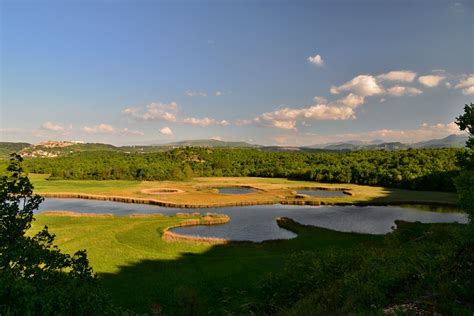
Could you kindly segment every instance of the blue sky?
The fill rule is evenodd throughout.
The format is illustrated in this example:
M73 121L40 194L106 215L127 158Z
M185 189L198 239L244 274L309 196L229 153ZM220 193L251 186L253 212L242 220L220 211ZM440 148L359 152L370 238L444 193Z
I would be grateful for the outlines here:
M379 139L409 142L446 136L455 132L454 117L461 113L464 104L474 100L474 5L472 1L455 0L397 1L239 1L235 0L213 1L18 1L1 0L1 103L0 140L37 142L52 139L78 140L119 144L155 144L187 139L210 138L247 141L261 144L306 145L352 139L364 140Z

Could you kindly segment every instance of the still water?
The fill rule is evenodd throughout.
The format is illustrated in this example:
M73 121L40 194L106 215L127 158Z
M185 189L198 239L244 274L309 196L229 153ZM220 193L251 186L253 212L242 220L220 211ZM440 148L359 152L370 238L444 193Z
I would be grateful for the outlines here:
M410 207L386 206L321 206L271 205L198 209L188 209L170 208L148 205L77 199L57 199L51 198L45 200L41 206L39 212L50 210L58 210L100 214L109 213L116 215L145 214L160 213L166 215L173 215L178 212L220 213L229 215L231 219L229 223L223 225L184 227L173 229L174 232L182 234L224 238L231 240L240 240L259 241L275 239L289 239L297 236L293 233L279 227L276 222L277 217L289 217L300 223L346 232L353 232L375 234L384 234L392 230L395 220L401 220L413 222L434 223L449 222L468 223L467 214L433 212Z

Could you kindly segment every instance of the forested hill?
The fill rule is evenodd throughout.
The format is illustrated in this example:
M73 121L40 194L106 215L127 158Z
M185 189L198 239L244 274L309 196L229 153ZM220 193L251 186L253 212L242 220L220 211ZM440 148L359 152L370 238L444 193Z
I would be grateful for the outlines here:
M30 144L28 143L5 142L4 142L0 142L0 159L8 157L10 153L15 152L19 152L23 149L30 146Z
M49 158L63 156L78 152L95 151L109 151L131 153L143 153L162 152L177 148L194 147L219 148L253 148L265 151L288 152L306 152L310 153L319 152L334 152L358 150L396 150L412 148L463 148L467 139L467 135L451 135L442 139L436 139L410 144L395 142L372 141L368 142L352 141L310 146L263 146L244 142L232 141L225 141L212 139L190 140L160 145L140 145L118 146L107 144L64 141L49 141L33 145L26 143L0 142L0 159L7 158L10 153L16 152L27 158Z
M164 152L154 153L93 152L78 152L67 156L47 159L27 159L24 164L29 172L51 174L51 179L122 179L155 180L183 179L199 176L237 176L282 177L322 182L349 183L416 189L431 190L454 191L452 179L457 173L456 154L466 149L411 149L399 151L355 151L343 153L301 153L271 152L252 149L196 148L179 148Z

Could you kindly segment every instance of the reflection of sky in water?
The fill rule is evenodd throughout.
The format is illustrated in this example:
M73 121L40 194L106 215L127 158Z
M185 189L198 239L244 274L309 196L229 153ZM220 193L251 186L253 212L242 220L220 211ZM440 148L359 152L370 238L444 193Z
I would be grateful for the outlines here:
M173 229L173 231L182 234L224 238L232 240L244 240L259 241L271 239L287 239L297 237L294 233L281 228L276 223L276 217L289 217L300 223L347 232L354 232L376 234L383 234L391 231L395 220L401 220L413 222L418 221L425 223L450 222L468 223L467 215L459 213L441 213L425 211L412 208L403 208L395 206L320 206L268 205L198 209L186 209L170 208L141 204L118 203L116 202L74 199L46 199L40 208L39 212L50 210L60 210L87 213L110 213L116 215L126 215L138 213L143 214L161 213L167 215L173 215L178 212L220 213L229 215L232 221L223 225L184 227Z
M325 190L311 189L307 189L305 190L298 190L297 193L300 194L312 196L325 197L333 197L344 196L346 195L343 191L339 190Z

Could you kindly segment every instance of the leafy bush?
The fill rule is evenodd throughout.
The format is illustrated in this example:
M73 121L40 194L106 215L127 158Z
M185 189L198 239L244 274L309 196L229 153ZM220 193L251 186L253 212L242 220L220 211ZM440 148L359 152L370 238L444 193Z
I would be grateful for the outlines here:
M417 223L406 223L398 222L399 229L385 237L384 244L367 249L341 250L316 253L306 252L296 254L289 259L284 270L280 273L268 276L262 283L259 301L265 304L254 304L254 311L258 313L302 315L369 313L378 313L391 306L408 303L420 310L441 312L451 314L474 311L474 283L474 242L472 230L465 226L442 224L429 225Z
M47 226L33 236L28 236L27 232L33 220L33 211L38 208L43 198L37 195L33 195L33 187L27 177L23 175L23 170L21 166L22 158L15 154L8 169L11 175L0 178L0 315L50 315L55 314L94 315L111 314L116 312L111 306L107 297L100 288L97 279L89 265L86 252L82 250L77 252L72 256L63 253L53 244L55 236L49 232Z

